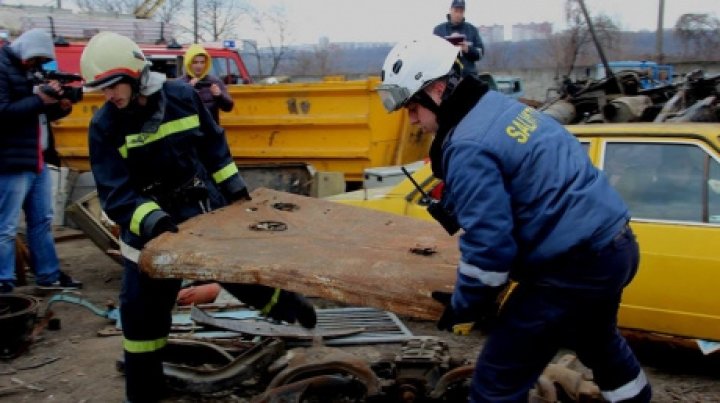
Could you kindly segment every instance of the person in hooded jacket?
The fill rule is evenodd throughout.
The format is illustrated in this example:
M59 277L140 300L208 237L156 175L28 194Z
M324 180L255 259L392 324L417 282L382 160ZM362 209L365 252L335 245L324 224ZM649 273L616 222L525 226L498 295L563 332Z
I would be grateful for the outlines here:
M131 402L153 402L165 397L162 357L172 321L171 313L181 286L181 279L153 279L139 269L138 262L140 251L147 242L165 232L178 232L178 223L233 203L251 199L230 153L224 131L212 118L195 90L186 83L178 80L166 81L164 75L149 71L149 64L138 45L127 37L112 32L101 32L94 36L85 47L80 60L82 74L88 90L101 90L107 102L94 114L89 127L89 147L90 163L103 211L121 227L120 247L124 268L120 301L127 399ZM307 328L315 327L316 315L313 306L301 296L287 291L259 285L221 283L227 291L252 306L261 308L261 313L275 319L298 323Z
M436 26L432 34L445 38L460 49L459 57L463 67L462 71L464 75L474 75L478 74L476 64L483 56L485 52L484 45L478 30L475 26L465 20L465 0L452 0L451 6L447 17L447 21Z
M3 125L0 136L0 293L11 292L15 286L15 242L21 210L24 210L27 227L27 241L37 284L42 287L80 288L82 284L60 270L60 264L55 248L52 230L53 215L52 180L48 164L60 166L59 157L54 147L54 140L49 123L68 115L72 109L71 101L63 97L60 83L56 81L42 82L42 65L55 59L54 45L51 36L41 29L32 29L22 34L10 44L0 47L0 119Z
M630 225L628 208L603 173L594 166L578 140L554 119L491 89L476 76L463 76L457 59L459 50L444 40L432 35L397 44L389 53L382 68L382 84L376 88L388 112L406 108L410 122L435 135L429 152L434 176L445 182L442 197L431 213L450 234L458 233L460 256L454 290L450 295L439 290L432 295L446 305L437 328L451 331L469 322L489 333L477 360L471 383L470 402L528 402L528 392L561 347L573 349L582 363L590 368L604 398L611 402L649 402L652 389L635 355L617 329L617 315L623 291L638 272L639 248ZM510 280L516 285L507 293Z
M187 82L197 90L203 103L210 112L215 122L219 124L219 110L227 112L231 111L234 105L234 102L228 93L224 83L218 78L210 74L212 66L212 59L208 52L200 45L196 44L192 44L185 53L184 58L184 66L185 74L181 79Z

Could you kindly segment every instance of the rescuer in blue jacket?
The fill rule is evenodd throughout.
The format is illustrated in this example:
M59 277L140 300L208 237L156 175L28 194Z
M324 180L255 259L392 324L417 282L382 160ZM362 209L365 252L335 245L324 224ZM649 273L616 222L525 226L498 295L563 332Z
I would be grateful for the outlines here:
M461 323L493 324L475 367L471 388L471 402L524 401L539 375L561 347L573 348L582 362L593 370L594 379L607 401L649 402L652 392L642 368L617 329L617 313L622 293L637 271L639 250L630 226L628 209L602 173L594 167L580 144L566 129L541 113L496 92L474 77L462 77L457 59L458 48L435 36L397 44L389 53L383 67L383 84L377 89L388 112L406 108L412 122L435 134L430 154L434 175L446 183L440 206L431 213L451 232L462 228L459 243L461 254L455 287L437 327L448 330ZM498 298L511 279L517 284L498 312Z
M182 281L178 279L152 279L140 271L137 264L140 251L145 243L164 232L178 232L177 224L198 215L224 206L231 202L251 199L231 155L223 130L217 125L193 88L182 81L166 81L163 75L148 70L149 65L139 47L129 38L109 32L100 32L89 41L81 57L81 69L88 88L102 90L107 102L93 115L89 132L90 162L103 210L121 227L120 244L125 268L120 298L127 399L132 402L158 401L164 394L164 381L161 356L170 329L171 313ZM305 327L314 327L316 320L314 308L302 296L282 290L258 285L236 284L222 284L228 291L272 318L293 322L298 321Z

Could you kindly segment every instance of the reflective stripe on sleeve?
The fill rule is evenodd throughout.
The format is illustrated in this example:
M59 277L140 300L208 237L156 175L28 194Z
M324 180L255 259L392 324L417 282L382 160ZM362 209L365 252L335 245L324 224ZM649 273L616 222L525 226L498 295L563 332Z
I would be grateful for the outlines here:
M218 184L222 182L238 172L238 169L234 162L230 163L221 169L217 171L212 174L213 180Z
M141 235L141 231L140 226L144 218L153 211L161 209L159 205L155 202L149 201L142 204L136 208L132 216L130 224L130 231L139 236Z
M127 147L126 145L123 145L117 149L122 157L122 158L126 159L127 157Z
M124 157L127 157L127 151L132 148L138 148L162 139L170 135L185 131L199 127L200 124L198 115L191 115L186 117L179 119L166 122L160 125L156 133L151 133L130 134L125 137L125 145L119 148L121 155L125 152Z
M261 314L265 316L268 315L271 310L277 303L281 292L281 288L276 288L270 300L266 306L262 308L261 313Z
M622 386L614 390L608 391L600 391L603 398L609 402L616 402L630 399L638 395L648 383L644 371L641 370L636 378Z
M148 353L156 351L164 347L167 343L167 337L153 340L137 341L123 339L123 346L125 350L131 353Z
M509 274L505 272L485 271L474 265L465 262L461 260L458 266L458 270L461 274L480 280L484 284L490 286L500 286L504 284L508 281Z
M136 264L139 262L140 250L133 247L120 240L119 243L120 252L121 256Z

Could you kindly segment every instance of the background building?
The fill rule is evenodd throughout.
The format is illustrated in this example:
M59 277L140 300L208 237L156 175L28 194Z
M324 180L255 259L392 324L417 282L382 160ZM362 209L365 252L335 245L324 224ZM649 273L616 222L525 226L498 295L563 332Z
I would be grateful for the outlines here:
M490 26L484 25L478 26L479 33L484 43L493 43L502 42L505 40L504 33L504 25L495 24Z
M547 39L552 33L552 24L548 22L541 23L514 24L512 27L512 41L519 41L539 39Z

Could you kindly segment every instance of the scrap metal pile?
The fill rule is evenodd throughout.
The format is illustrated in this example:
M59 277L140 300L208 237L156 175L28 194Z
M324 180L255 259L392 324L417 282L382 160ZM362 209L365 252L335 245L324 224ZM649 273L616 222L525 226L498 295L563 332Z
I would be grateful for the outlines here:
M310 341L299 327L267 322L261 318L253 318L249 311L238 310L210 312L192 306L190 316L193 321L193 332L175 332L171 336L164 362L164 371L169 386L179 392L195 396L235 395L252 397L252 403L273 402L452 402L466 400L474 367L473 361L451 355L447 342L435 337L385 333L378 326L387 327L379 317L386 313L370 309L346 308L320 310L318 336ZM531 393L529 402L566 401L602 401L597 385L593 382L590 372L571 355L567 355L547 366ZM392 341L394 336L401 344L371 360L339 347ZM275 336L265 336L269 328L281 331ZM205 331L196 325L211 326ZM232 335L224 334L222 329L231 331ZM346 317L355 317L346 323Z
M720 74L708 75L701 70L697 70L685 75L683 80L675 83L654 86L650 88L643 88L642 80L646 79L641 72L630 70L615 72L602 80L570 81L566 80L558 91L558 96L542 105L538 109L550 115L563 124L611 123L630 122L720 122Z
M540 106L540 110L550 115L563 124L642 122L720 122L720 107L718 98L720 94L720 73L708 77L701 69L685 74L683 81L667 82L675 77L655 77L652 71L646 68L613 71L595 31L593 22L584 1L578 0L589 32L603 66L606 79L571 82L568 78L562 84L557 97Z

